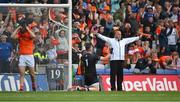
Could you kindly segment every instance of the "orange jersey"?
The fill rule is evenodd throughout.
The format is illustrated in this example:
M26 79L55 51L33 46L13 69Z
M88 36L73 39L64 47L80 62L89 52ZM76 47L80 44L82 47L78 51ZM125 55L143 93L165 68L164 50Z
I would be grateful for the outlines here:
M161 56L159 61L162 62L166 62L167 59L172 58L169 56Z
M18 33L19 45L19 54L24 55L29 55L33 54L34 47L33 40L34 42L33 37L32 39L29 32L24 32L26 33L22 34L20 32Z
M155 31L158 36L161 32L161 27L159 25L156 29L156 31Z
M102 51L103 57L105 57L109 55L110 53L110 48L106 46L104 46ZM101 63L105 64L108 64L109 62L109 58L108 58Z
M159 59L159 64L163 67L164 67L163 65L164 61L166 63L168 59L172 59L171 58L170 56L161 56Z

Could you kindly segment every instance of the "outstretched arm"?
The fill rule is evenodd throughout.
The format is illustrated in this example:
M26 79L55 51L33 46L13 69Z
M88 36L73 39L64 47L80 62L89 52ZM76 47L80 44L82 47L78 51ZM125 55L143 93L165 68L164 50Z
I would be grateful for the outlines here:
M107 42L108 43L110 43L111 38L109 38L98 33L97 34L96 33L97 37Z
M143 36L144 36L141 32L140 35L136 37L132 37L123 39L126 44L128 44L138 40Z
M133 37L129 38L123 39L126 44L132 43L133 42L139 40L140 37Z
M50 11L52 9L49 9L49 17L50 21L54 22L54 23L63 27L67 29L68 29L68 27L59 22L56 21L51 18Z
M94 30L92 31L93 33L94 34L99 38L110 44L111 42L110 43L111 39L111 38L104 36L101 34L96 31L98 30Z

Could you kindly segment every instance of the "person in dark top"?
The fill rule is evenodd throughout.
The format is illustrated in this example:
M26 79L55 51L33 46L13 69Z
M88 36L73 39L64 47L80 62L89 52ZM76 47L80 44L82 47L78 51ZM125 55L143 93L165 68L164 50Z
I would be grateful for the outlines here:
M95 39L97 40L96 47L96 51L97 55L100 55L98 56L102 55L102 50L105 45L105 41L101 40L103 39L97 38ZM104 28L103 26L99 26L98 29L99 29L99 33L103 34L104 35L105 35Z
M96 64L98 60L103 60L106 58L104 57L97 56L94 52L93 54L93 48L91 44L90 43L86 43L85 45L86 51L83 53L82 58L83 65L85 68L84 76L85 80L85 86L87 86L88 90L94 90L98 91L99 89L99 84L96 71Z
M81 54L81 50L79 49L78 44L74 44L72 48L72 63L74 64L78 64L80 59Z
M146 68L148 65L148 59L145 58L141 56L140 52L136 52L138 59L135 66L135 69L138 69L141 73L142 70L146 69Z

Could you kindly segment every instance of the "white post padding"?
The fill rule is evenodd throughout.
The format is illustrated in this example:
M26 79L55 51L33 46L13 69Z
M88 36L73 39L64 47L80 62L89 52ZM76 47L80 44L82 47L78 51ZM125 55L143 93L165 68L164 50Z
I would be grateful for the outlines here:
M68 0L69 7L68 14L69 20L68 24L69 28L69 49L68 54L69 64L68 68L69 70L68 69L69 74L69 78L68 83L69 81L68 86L68 88L72 88L72 72L73 74L72 69L72 0Z

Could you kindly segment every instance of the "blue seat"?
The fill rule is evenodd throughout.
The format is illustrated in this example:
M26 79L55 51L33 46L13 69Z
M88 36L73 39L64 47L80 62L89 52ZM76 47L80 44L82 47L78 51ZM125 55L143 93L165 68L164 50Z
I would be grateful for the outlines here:
M148 74L149 72L149 70L147 69L145 69L141 71L141 73Z
M164 69L157 69L156 75L157 74L165 74L165 73Z
M179 74L180 76L180 69L177 69L177 74Z
M110 74L110 69L104 69L104 74Z
M126 74L133 74L132 70L127 69L123 69L123 73ZM110 69L104 69L104 74L110 74Z
M126 74L133 74L132 71L132 70L127 69L123 69L123 73Z
M98 75L99 74L104 74L105 72L105 70L103 69L96 69Z
M165 69L165 74L177 74L177 70L175 69Z

